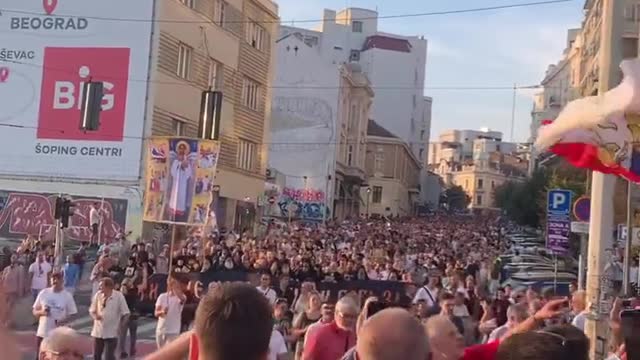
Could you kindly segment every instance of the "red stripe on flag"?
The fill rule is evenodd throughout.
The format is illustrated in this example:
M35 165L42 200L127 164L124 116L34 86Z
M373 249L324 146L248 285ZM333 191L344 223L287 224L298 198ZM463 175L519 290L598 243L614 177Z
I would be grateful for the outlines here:
M555 154L562 157L572 165L580 168L584 168L599 172L623 177L634 182L640 182L640 175L634 173L629 169L623 167L617 164L609 166L603 163L598 156L598 147L593 145L580 143L557 143L556 145L552 146L550 150Z

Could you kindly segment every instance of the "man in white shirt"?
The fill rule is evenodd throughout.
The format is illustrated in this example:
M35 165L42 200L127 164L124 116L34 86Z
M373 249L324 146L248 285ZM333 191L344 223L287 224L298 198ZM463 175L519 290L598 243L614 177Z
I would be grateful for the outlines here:
M256 289L267 298L272 306L275 304L277 297L275 290L271 288L271 275L268 273L262 273L260 280L260 285Z
M432 270L429 275L428 284L418 289L414 298L413 301L414 304L421 300L425 301L427 308L432 308L438 304L438 291L437 285L439 280L439 276Z
M33 315L38 318L38 327L36 332L38 348L44 339L48 337L49 333L54 329L60 325L71 316L77 313L77 308L72 295L64 289L63 279L61 273L54 273L51 277L52 287L44 289L39 293L33 305Z
M167 282L168 292L160 294L156 302L155 311L155 315L158 319L156 330L156 338L158 350L168 343L169 343L179 336L181 328L182 312L186 301L186 297L182 289L180 281L177 277L182 276L178 274L171 274Z
M288 359L288 351L285 340L281 333L277 330L273 329L269 345L269 351L268 360L283 360Z
M91 335L94 339L94 360L103 360L103 352L105 355L104 360L115 360L115 354L121 321L126 316L130 314L125 298L121 292L114 290L114 283L112 279L108 278L104 278L100 281L99 290L94 297L88 312L94 320L94 323Z
M37 258L35 262L31 264L28 270L31 280L31 287L33 299L35 300L40 292L48 286L48 279L52 269L51 265L46 261L43 253L38 253Z
M90 245L98 245L98 238L100 219L100 211L98 210L99 204L95 203L91 206L89 214L90 226L91 230Z
M585 325L588 312L586 304L586 291L580 290L573 293L571 300L572 311L575 316L572 321L572 325L578 328L584 332L585 330Z

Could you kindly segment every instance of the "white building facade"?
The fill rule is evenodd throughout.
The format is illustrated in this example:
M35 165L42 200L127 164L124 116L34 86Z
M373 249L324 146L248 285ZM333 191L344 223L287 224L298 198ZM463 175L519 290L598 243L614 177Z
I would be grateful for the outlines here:
M312 30L297 27L281 26L281 36L292 34L299 34L307 45L317 47L317 55L325 65L339 66L346 63L359 64L362 71L370 80L375 96L371 109L371 118L407 143L415 156L422 164L426 164L431 124L431 107L433 99L424 96L425 72L427 49L427 41L424 37L390 34L378 31L377 11L357 8L348 8L341 11L324 10L322 25ZM306 63L298 62L285 68L277 67L276 72L287 72L310 71ZM316 89L325 96L330 89ZM312 91L308 89L304 93Z
M272 113L271 143L269 151L269 168L284 175L285 183L282 192L275 196L264 215L271 217L290 218L298 220L319 221L325 218L345 218L351 216L359 216L362 201L359 195L361 185L365 183L364 160L366 148L365 139L373 94L369 81L356 63L337 63L323 56L316 33L308 31L286 32L276 41L277 65Z

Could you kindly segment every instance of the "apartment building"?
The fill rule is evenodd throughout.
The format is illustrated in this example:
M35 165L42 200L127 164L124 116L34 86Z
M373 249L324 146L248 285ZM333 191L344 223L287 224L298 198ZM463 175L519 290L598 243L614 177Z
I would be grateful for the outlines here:
M374 95L369 79L358 63L337 64L323 57L318 39L305 32L293 32L282 36L276 41L277 67L275 83L271 136L273 144L270 148L269 167L285 175L285 193L281 194L275 202L280 205L280 216L289 217L288 203L295 203L298 210L291 214L292 219L322 221L324 217L342 219L352 216L359 216L363 202L360 196L360 188L366 181L364 166L366 133ZM311 194L314 196L296 196L292 198L290 194ZM303 211L312 207L315 211Z
M420 163L411 150L407 143L374 121L370 119L367 134L366 169L369 185L361 190L361 196L367 201L363 213L370 215L393 216L406 216L415 214L420 200L419 179L421 168Z
M158 2L156 18L174 20L155 22L155 61L150 78L157 84L150 95L153 103L150 131L152 135L197 137L201 92L209 88L221 91L223 95L220 132L221 150L217 175L215 179L217 193L216 215L219 227L241 229L253 225L259 198L263 194L268 152L266 145L269 141L271 122L272 78L275 64L273 47L278 25L278 6L268 0L168 0Z
M511 154L492 153L485 159L462 165L455 170L447 174L445 180L449 184L461 186L471 198L470 208L477 209L488 209L495 208L493 193L496 188L508 181L524 181L527 175L528 165L528 161Z
M596 95L597 91L599 75L599 63L598 56L600 52L602 4L601 0L586 0L584 5L585 17L582 23L581 33L583 45L580 54L580 81L579 83L581 96ZM624 29L621 40L622 44L623 58L634 58L638 57L638 41L640 17L640 0L620 0L625 2L624 19Z
M534 105L531 113L532 117L530 128L530 137L529 142L533 142L537 136L538 130L544 120L552 120L556 118L563 107L569 102L581 96L578 89L581 78L580 66L581 62L582 37L580 33L580 29L569 29L567 35L566 46L561 60L556 64L549 65L544 78L541 83L543 90L534 95Z
M423 163L427 157L431 123L431 107L433 99L424 96L425 70L427 51L427 40L420 36L410 36L388 33L381 31L378 20L378 13L373 10L358 8L347 8L337 12L325 8L320 26L312 29L290 26L281 26L281 36L292 34L299 34L307 44L318 48L318 55L328 63L337 66L347 63L355 63L360 65L363 73L367 75L376 95L371 108L371 118L407 142L417 158ZM306 64L300 63L295 65L309 71ZM294 68L279 69L276 71L299 71Z

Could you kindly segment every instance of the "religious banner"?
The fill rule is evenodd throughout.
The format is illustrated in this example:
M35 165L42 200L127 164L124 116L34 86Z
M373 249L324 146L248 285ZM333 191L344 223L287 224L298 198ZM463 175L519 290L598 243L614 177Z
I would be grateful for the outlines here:
M206 225L212 200L212 193L220 146L218 141L197 139L165 137L149 139L147 146L146 169L146 182L144 220L154 222L174 223L194 225Z

